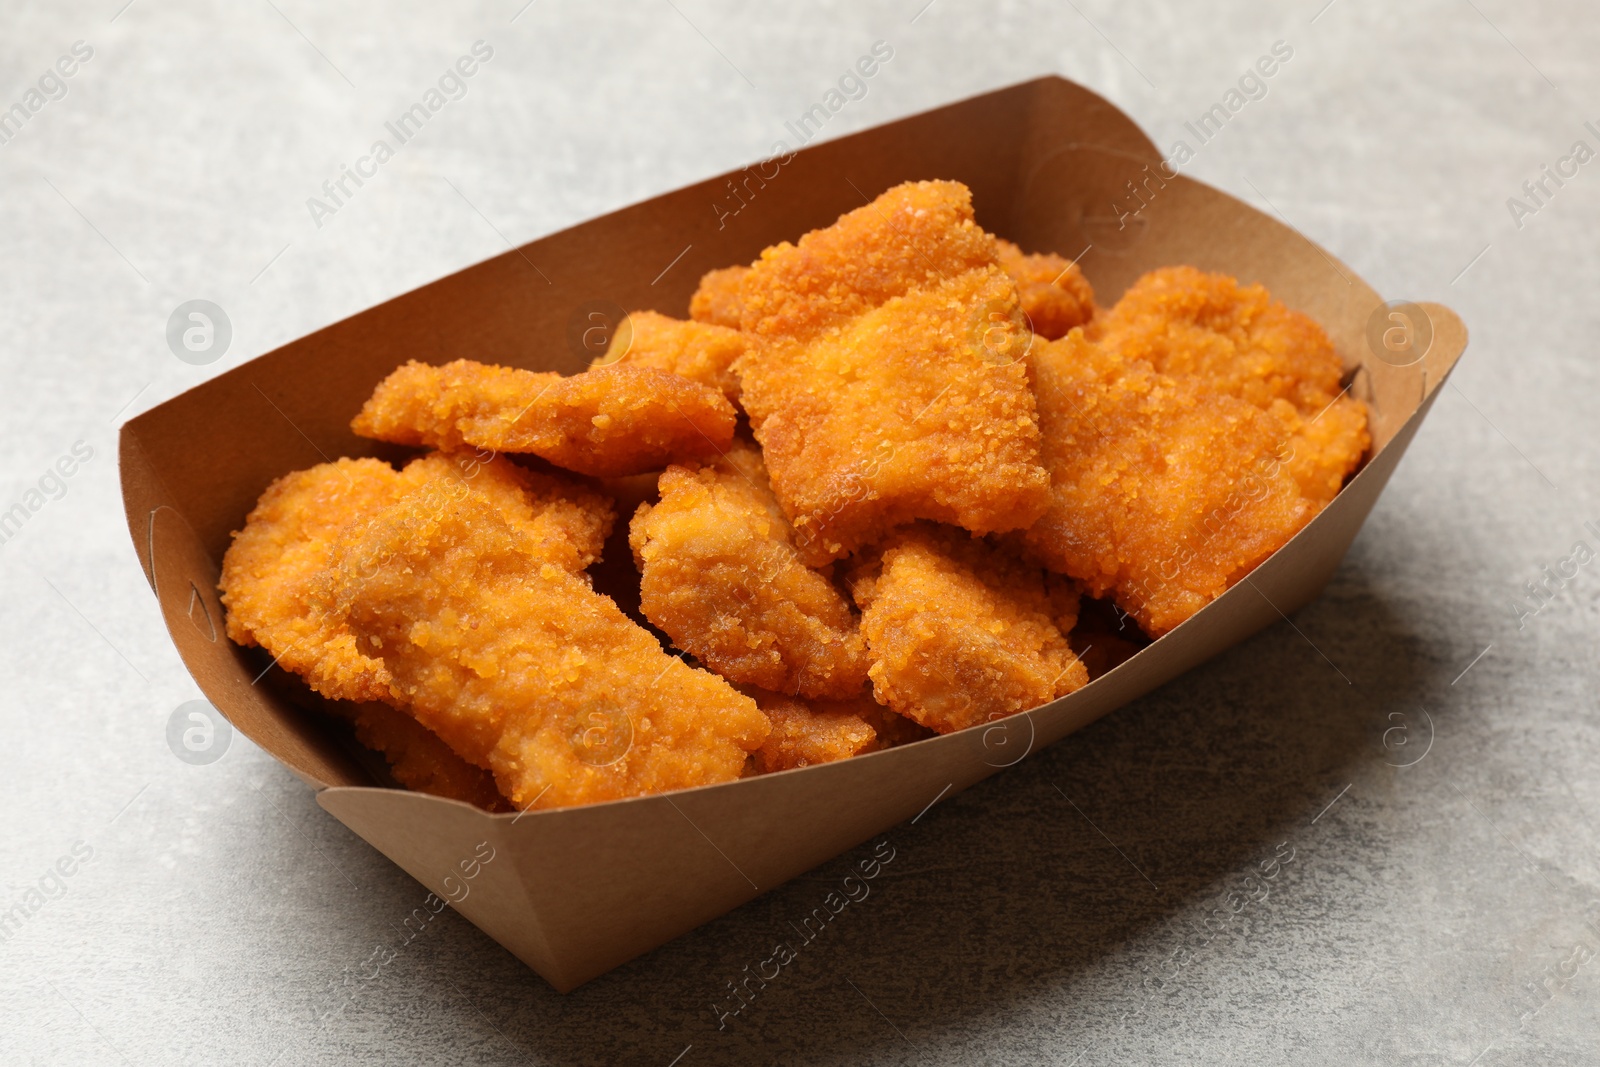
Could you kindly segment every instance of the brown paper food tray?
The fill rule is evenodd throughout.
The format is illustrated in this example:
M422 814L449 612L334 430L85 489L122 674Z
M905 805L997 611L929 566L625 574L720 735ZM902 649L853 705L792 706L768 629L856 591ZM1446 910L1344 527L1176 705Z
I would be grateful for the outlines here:
M1452 311L1428 304L1434 339L1424 359L1403 368L1375 358L1364 337L1380 296L1296 231L1220 192L1184 178L1146 181L1160 155L1132 121L1105 101L1069 81L1046 77L799 151L786 161L721 176L576 226L425 286L258 358L166 402L122 428L120 458L128 525L174 641L201 689L234 726L319 790L322 806L424 884L564 992L915 815L939 794L959 791L1182 673L1315 598L1342 557L1467 342L1464 327ZM574 311L597 299L681 316L702 272L752 260L763 247L825 224L897 182L926 178L957 179L972 187L979 223L1025 247L1077 256L1107 304L1144 270L1182 262L1256 281L1326 325L1371 413L1375 450L1363 469L1307 528L1242 582L1183 625L1082 690L998 726L953 734L842 762L652 797L520 815L497 815L419 793L381 787L326 722L254 681L267 663L226 640L215 586L228 539L271 479L330 457L402 454L351 434L348 423L378 380L407 357L437 363L460 357L574 373L584 362L565 340ZM468 882L458 868L486 840L496 855ZM1142 211L1130 192L1130 180L1145 190Z

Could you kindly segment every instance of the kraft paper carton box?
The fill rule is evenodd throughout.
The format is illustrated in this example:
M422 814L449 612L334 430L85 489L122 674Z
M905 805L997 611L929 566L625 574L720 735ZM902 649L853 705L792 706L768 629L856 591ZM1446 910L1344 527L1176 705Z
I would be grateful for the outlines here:
M322 806L564 992L915 815L933 801L994 774L1295 611L1316 596L1337 566L1467 342L1460 319L1439 305L1390 307L1351 271L1290 227L1218 191L1162 168L1160 152L1123 113L1080 86L1046 77L772 159L595 219L437 281L246 363L132 420L121 430L121 467L128 526L177 648L206 696L243 732L316 789ZM459 357L574 373L588 363L581 335L594 309L652 309L681 317L703 271L753 260L766 245L801 236L903 180L958 179L971 187L980 224L1028 249L1078 256L1103 303L1110 303L1143 271L1183 263L1253 281L1325 325L1346 363L1352 392L1369 403L1374 449L1364 467L1309 526L1238 585L1187 622L1074 694L1002 722L840 762L663 795L570 809L494 815L460 803L385 786L382 761L365 757L331 720L256 679L268 664L264 654L228 642L216 588L221 557L259 495L272 479L336 455L402 457L404 451L353 436L348 422L377 382L407 357L438 364ZM601 569L596 586L626 603L638 595L613 585L626 568Z

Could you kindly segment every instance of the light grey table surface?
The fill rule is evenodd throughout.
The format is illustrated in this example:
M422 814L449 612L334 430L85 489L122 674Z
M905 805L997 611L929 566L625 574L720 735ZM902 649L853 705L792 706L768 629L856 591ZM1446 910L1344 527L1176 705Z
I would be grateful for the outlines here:
M687 0L634 3L342 4L101 0L7 5L0 15L0 106L42 104L0 152L1 511L43 486L44 503L0 550L1 906L26 913L0 940L0 1064L722 1063L1596 1064L1600 1059L1600 761L1595 640L1600 568L1586 565L1536 617L1517 617L1526 584L1596 535L1596 364L1600 162L1590 162L1518 220L1506 202L1581 141L1600 150L1599 28L1583 4L1461 0L1265 4L924 2L767 6ZM448 910L340 1015L319 1021L330 992L421 900L423 889L318 808L309 789L242 737L209 766L180 762L165 739L171 713L199 694L169 643L123 526L114 452L118 422L259 353L520 242L755 159L879 39L895 56L827 128L829 137L1048 72L1079 79L1125 107L1165 148L1279 39L1294 56L1186 170L1287 219L1391 296L1448 302L1469 322L1473 345L1326 594L1297 617L889 834L899 855L872 891L723 1031L709 1005L847 870L845 856L564 997ZM465 93L319 229L305 202L478 39L494 50ZM224 307L234 335L221 361L193 367L167 349L168 314L195 297ZM79 40L93 55L59 84L46 75ZM60 485L45 474L76 448L87 456Z

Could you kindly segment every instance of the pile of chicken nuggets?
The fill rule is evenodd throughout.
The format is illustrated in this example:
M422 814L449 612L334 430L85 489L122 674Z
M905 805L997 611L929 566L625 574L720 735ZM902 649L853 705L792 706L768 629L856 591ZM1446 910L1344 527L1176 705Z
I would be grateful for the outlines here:
M407 362L382 381L351 424L358 435L426 450L399 469L376 459L344 459L286 475L268 488L229 548L220 577L229 635L302 678L406 786L500 811L560 807L660 792L828 762L994 721L1070 694L1137 646L1180 625L1286 542L1332 499L1369 450L1366 409L1345 387L1341 363L1324 329L1255 286L1183 266L1152 271L1106 308L1076 265L1054 254L1028 254L977 225L968 188L953 181L898 185L832 224L703 278L685 320L637 310L591 369L569 377L460 360L439 367ZM637 613L596 590L590 574L616 524L621 483L645 474L656 483L625 528L638 582Z

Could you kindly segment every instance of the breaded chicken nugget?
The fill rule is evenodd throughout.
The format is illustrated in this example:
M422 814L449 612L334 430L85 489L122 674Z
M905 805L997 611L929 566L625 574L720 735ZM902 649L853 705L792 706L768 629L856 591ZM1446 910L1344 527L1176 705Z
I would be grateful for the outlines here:
M997 238L998 264L1017 282L1022 310L1026 314L1035 333L1048 339L1055 339L1065 335L1071 328L1089 323L1096 311L1092 287L1076 263L1055 254L1024 254L1016 244Z
M1151 636L1160 636L1203 607L1289 539L1316 513L1287 467L1288 447L1281 424L1269 414L1194 377L1162 375L1147 364L1087 341L1080 329L1063 339L1034 347L1032 361L1047 461L1053 473L1052 504L1046 515L1022 536L1046 566L1080 580L1092 596L1111 595Z
M350 724L359 743L384 757L395 780L409 789L469 803L491 811L511 810L488 772L464 761L444 741L403 712L381 702L357 702L321 699L298 679L289 674L271 673L261 683L290 703L314 715L327 715Z
M796 545L813 566L842 557L882 536L888 528L919 518L937 519L981 534L1030 526L1048 504L1048 474L1039 462L1039 434L1027 367L1019 357L1030 341L1016 308L1013 284L993 267L961 274L939 286L893 299L804 346L770 347L741 361L746 403L778 497L796 530Z
M704 275L691 299L689 316L693 321L736 329L740 327L743 304L741 289L744 277L750 272L746 266L732 266L708 272Z
M375 459L344 459L287 475L269 486L225 555L220 582L228 635L239 645L264 647L284 669L303 676L315 691L334 699L369 701L384 699L390 679L381 661L358 651L346 624L314 593L340 542L354 539L385 507L406 496L420 509L440 508L465 495L481 496L539 544L546 559L577 574L597 558L615 519L609 499L569 479L522 470L503 458L433 453L413 460L402 473ZM375 557L358 560L358 573L375 573L390 561Z
M806 701L754 688L745 689L772 722L772 732L752 758L755 773L765 773L839 760L931 736L933 732L886 708L865 692L848 700L820 700Z
M1089 322L1096 310L1092 288L1076 263L1054 254L1023 254L1015 243L996 238L997 264L1017 283L1021 305L1035 332L1051 340L1060 337L1073 327ZM690 315L693 320L739 329L744 307L743 286L751 268L736 266L706 273L691 300Z
M952 529L921 523L895 534L885 546L876 572L863 575L854 586L873 663L870 669L875 695L894 711L942 734L1036 707L1087 684L1088 674L1054 620L1076 612L1064 610L1064 590L1047 591L1043 573L1011 553Z
M471 494L487 500L513 525L537 542L542 557L578 575L598 560L615 522L615 510L611 497L576 478L526 469L501 456L485 451L452 453L433 452L410 461L400 474L408 492L416 492L430 506L440 506L448 499Z
M594 592L583 579L544 558L537 543L482 497L469 495L438 507L417 507L417 497L404 497L363 528L359 541L339 547L322 593L348 623L363 653L382 660L393 680L385 700L403 707L469 761L491 770L502 793L520 810L590 803L734 779L770 730L757 705L717 677L665 654L652 635L626 618L611 600ZM390 561L373 575L362 574L362 559Z
M835 704L827 708L795 698L753 689L751 694L772 723L772 731L752 758L755 773L767 773L844 759L877 749L877 732L852 703Z
M1315 416L1341 394L1342 364L1326 332L1316 321L1272 298L1262 285L1241 286L1232 276L1179 266L1155 270L1141 277L1088 331L1091 339L1119 353L1126 360L1148 362L1158 373L1203 377L1217 389L1268 410L1275 400L1286 400L1307 417Z
M343 701L330 701L326 705L327 710L352 724L356 738L363 746L383 754L396 781L411 790L469 803L489 811L513 810L496 788L493 777L486 771L463 760L442 739L406 713L384 703L372 702L356 704Z
M395 443L457 449L468 445L512 453L531 453L567 469L601 478L659 469L670 463L711 458L731 441L737 415L732 406L716 389L647 366L602 366L577 375L563 376L457 360L440 368L410 361L382 381L351 425L357 434Z
M814 566L847 555L893 526L921 517L949 522L979 533L1026 527L1048 506L1048 475L1038 462L1038 432L1024 358L1031 338L1020 312L1014 284L995 264L995 241L972 222L969 192L956 182L924 182L899 186L827 228L765 251L744 282L743 329L753 337L751 348L738 364L744 404L764 453L775 491L797 534L797 545Z
M786 242L767 248L740 283L741 328L761 338L801 343L913 290L936 286L960 274L997 265L996 241L973 222L970 191L959 182L909 182L890 189L868 204L843 215L831 226L805 234L796 245Z
M1327 504L1339 492L1348 476L1361 464L1371 444L1366 408L1363 403L1345 395L1309 417L1290 409L1286 402L1276 402L1270 412L1279 420L1288 441L1287 467L1299 483L1304 496L1319 507Z
M606 354L594 362L596 366L621 364L649 367L681 376L719 390L733 403L738 401L740 391L738 378L732 369L733 362L746 350L746 340L737 330L718 325L674 319L653 311L635 311L628 314L626 327L617 331Z
M659 478L660 503L641 505L630 526L630 542L641 573L642 613L680 647L731 681L800 696L845 698L859 692L866 683L866 651L855 613L826 576L805 566L793 544L793 533L771 491L758 450L738 440L725 458L699 469L671 466Z
M342 459L281 477L267 488L224 556L219 584L229 638L239 645L264 647L282 668L303 676L313 689L329 697L359 701L377 700L388 691L388 675L381 662L360 652L345 623L311 602L310 588L327 567L338 538L347 526L381 510L405 494L403 479L392 467L376 459Z

